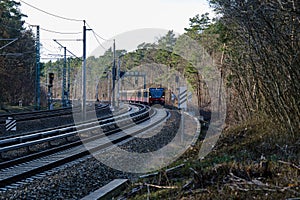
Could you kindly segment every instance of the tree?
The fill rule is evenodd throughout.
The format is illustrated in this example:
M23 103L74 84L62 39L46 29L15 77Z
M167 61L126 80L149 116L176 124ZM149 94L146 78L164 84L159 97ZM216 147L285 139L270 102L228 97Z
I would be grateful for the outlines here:
M174 33L173 30L169 30L165 36L159 38L157 42L157 48L160 49L161 49L171 52L173 51L173 47L175 46L176 42L176 38Z
M200 39L201 33L208 28L211 24L211 20L209 17L209 13L204 13L206 14L202 14L200 18L199 14L198 14L194 17L189 19L190 23L190 27L189 28L185 28L185 30L190 37L196 40Z
M0 22L1 26L0 27L0 34L1 38L15 38L19 37L22 33L21 33L24 29L23 27L24 21L20 20L26 15L23 15L17 7L21 5L18 2L9 0L2 0L0 3L0 16L1 14Z
M25 17L18 8L20 4L14 1L6 0L0 1L0 38L3 38L0 42L0 83L1 87L0 89L1 97L0 102L6 102L12 104L17 104L18 101L22 99L25 105L26 104L32 103L34 98L34 89L35 71L34 67L35 55L34 41L32 32L23 27L24 22L21 17ZM16 42L9 44L13 39Z
M299 69L300 59L299 53L300 49L300 12L300 7L299 2L283 0L279 1L271 1L263 0L247 1L215 0L210 2L222 16L222 19L225 25L230 31L232 38L227 45L227 58L226 62L227 72L227 77L232 93L237 94L235 98L236 110L239 118L246 118L258 112L269 116L288 130L293 133L299 132L300 110L300 92L299 94L300 84L299 79L300 73Z

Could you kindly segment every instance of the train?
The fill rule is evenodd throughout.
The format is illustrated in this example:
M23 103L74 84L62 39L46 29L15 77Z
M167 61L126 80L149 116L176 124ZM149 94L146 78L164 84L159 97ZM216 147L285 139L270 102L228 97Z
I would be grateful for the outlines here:
M172 100L172 92L169 90L165 88L160 87L158 88L150 88L134 90L126 90L120 91L120 100L124 102L132 102L146 104L151 106L155 104L159 104L163 106L166 104L171 104Z

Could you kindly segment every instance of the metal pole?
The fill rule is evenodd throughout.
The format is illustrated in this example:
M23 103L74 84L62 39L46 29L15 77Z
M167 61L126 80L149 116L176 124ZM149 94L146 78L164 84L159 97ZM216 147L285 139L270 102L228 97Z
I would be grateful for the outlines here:
M99 87L99 79L97 79L96 82L97 83L96 86L96 92L95 97L98 102L99 99L99 91L98 93Z
M180 108L180 96L179 98L180 93L179 82L179 76L176 76L175 80L176 79L175 81L177 86L177 90L178 104L178 108Z
M48 85L48 95L47 93L48 101L48 110L50 110L51 104L51 93L52 93L50 85Z
M107 98L108 104L111 104L111 100L110 89L110 73L108 70L107 75Z
M68 81L67 85L68 83L67 90L67 100L69 105L68 106L70 105L70 100L69 102L70 98L70 58L68 58Z
M117 107L119 107L120 99L120 74L121 60L121 56L119 56L118 63L117 78Z
M82 75L82 120L85 121L86 119L86 26L85 21L84 19L83 34L83 58Z
M47 69L46 78L46 83L48 87L47 100L47 107L49 111L50 109L51 98L50 100L51 97L51 93L50 95L51 91L50 89L51 89L49 82L50 82L49 73L49 68ZM51 60L50 62L50 69L51 67Z
M37 27L36 38L36 104L35 108L36 110L40 110L40 28L39 26L35 26Z
M65 107L66 107L66 97L65 99L66 93L66 61L67 63L66 56L66 47L64 47L64 59L63 70L63 74L62 89L62 106Z
M115 41L114 39L113 46L113 62L112 77L112 85L113 83L112 88L112 106L114 109L115 105L115 86L116 74L116 70L115 55Z

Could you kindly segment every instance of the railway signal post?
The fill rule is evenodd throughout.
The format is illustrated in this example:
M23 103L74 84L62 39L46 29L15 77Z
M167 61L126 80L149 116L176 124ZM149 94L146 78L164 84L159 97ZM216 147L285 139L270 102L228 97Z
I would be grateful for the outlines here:
M52 104L52 90L54 77L54 73L49 73L49 77L48 92L47 96L48 98L48 110L52 110L53 109Z

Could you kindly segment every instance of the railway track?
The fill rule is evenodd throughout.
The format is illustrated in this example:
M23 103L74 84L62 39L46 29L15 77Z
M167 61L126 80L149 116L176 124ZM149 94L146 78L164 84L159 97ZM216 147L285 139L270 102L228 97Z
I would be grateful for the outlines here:
M41 129L37 131L23 132L19 134L13 134L10 136L4 137L0 137L0 147L4 147L10 145L17 144L35 139L39 139L56 135L62 134L62 133L70 131L70 129L76 129L76 127L73 121L73 123L60 126L52 128ZM130 108L129 107L125 107L121 109L116 113L113 114L112 112L105 110L110 108L107 107L109 106L105 106L98 109L92 112L96 112L96 116L99 123L104 123L109 120L112 119L112 116L121 116L129 112ZM95 119L91 119L86 121L86 124L93 122L95 122ZM46 118L50 117L45 116L42 118ZM70 117L72 117L71 113L70 112ZM60 115L57 115L57 117L60 117ZM57 119L55 120L60 119L60 118L55 118Z
M62 127L49 129L49 130L29 133L18 136L6 138L0 140L0 155L2 159L4 154L7 152L15 151L26 148L27 152L30 152L30 147L41 144L46 143L51 143L52 141L56 141L60 139L72 137L77 136L77 140L79 140L78 134L77 130L81 129L85 130L91 127L96 127L101 124L103 128L107 129L106 126L111 126L111 123L115 121L115 119L125 118L133 115L138 112L138 107L132 108L127 107L126 112L121 110L120 112L116 113L113 118L111 113L108 115L102 116L96 119L92 119L79 124L75 126L74 124ZM0 169L9 165L14 162L14 163L19 162L17 158L13 160L9 160L5 162L0 163ZM64 146L60 146L59 149L65 148ZM55 146L54 144L49 146ZM29 156L35 156L34 155ZM53 149L48 149L51 150Z
M101 150L108 147L113 144L117 144L130 139L140 132L158 124L168 116L167 112L162 110L154 110L144 106L125 115L125 114L99 121L86 123L79 125L81 127L70 127L69 129L65 129L63 134L60 134L49 137L45 137L41 139L35 139L22 143L12 145L8 145L0 148L0 152L7 152L17 148L22 148L55 140L62 138L67 138L75 135L81 138L81 140L74 141L60 146L35 153L0 163L0 187L4 187L11 184L33 175L72 161L87 155ZM151 117L151 122L143 123ZM139 129L135 126L139 122ZM102 131L99 134L99 126ZM126 128L126 133L122 132Z
M80 113L81 111L79 107L69 108L50 110L39 111L27 112L18 113L2 114L0 116L0 140L9 137L13 137L16 135L22 135L30 132L39 131L42 129L46 130L51 128L52 123L55 127L60 126L62 127L74 123L72 119L72 115L76 113ZM92 115L96 112L99 117L107 117L107 115L112 114L107 103L102 105L97 105L90 107L87 110L87 115ZM17 130L12 132L5 130L5 123L8 118L11 118L15 120L17 124ZM57 121L57 117L64 118L62 121Z

